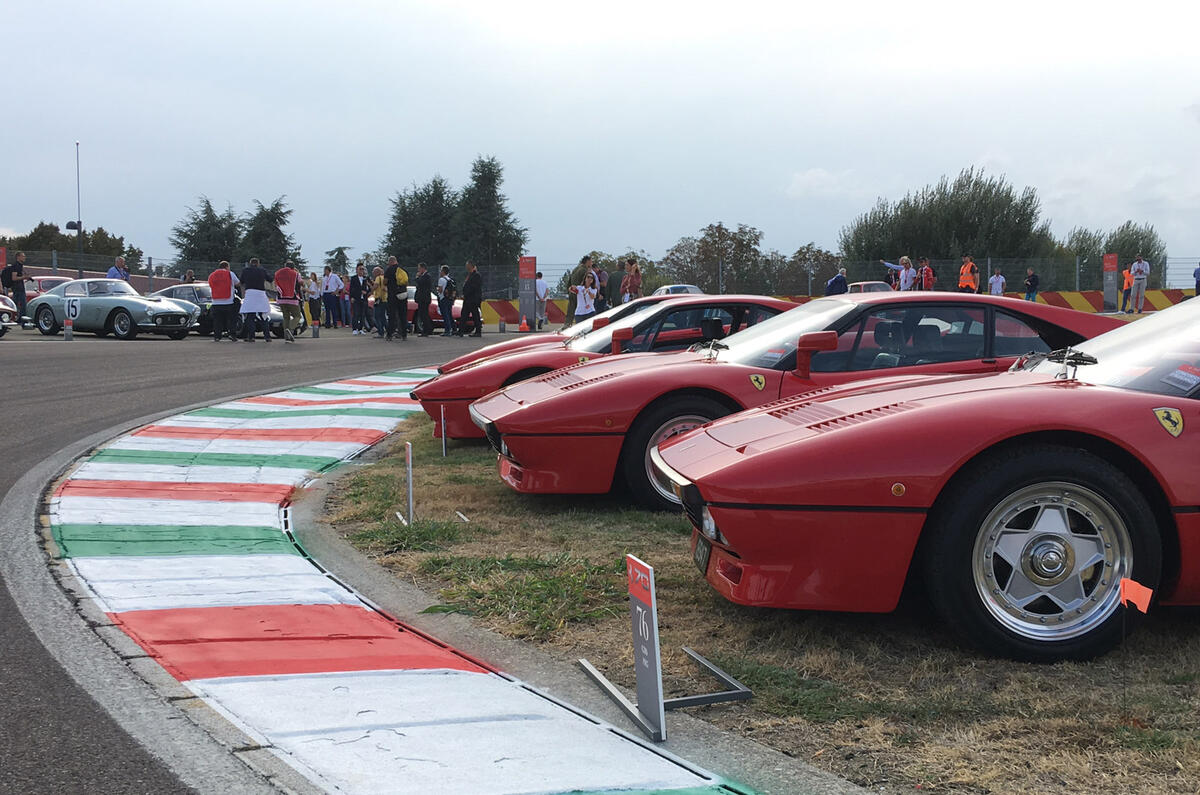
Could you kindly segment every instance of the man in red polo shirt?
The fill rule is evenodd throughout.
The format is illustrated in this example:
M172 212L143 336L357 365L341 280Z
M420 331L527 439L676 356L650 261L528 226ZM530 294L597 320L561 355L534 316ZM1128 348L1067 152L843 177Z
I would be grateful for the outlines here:
M300 276L293 266L293 262L288 259L283 267L277 270L274 275L273 281L278 294L277 302L283 315L283 324L285 341L294 342L294 332L299 327L302 317L299 302L298 285L300 280Z
M234 313L234 289L240 281L231 270L228 261L222 261L216 270L211 273L208 280L212 296L212 321L214 342L219 342L226 332L232 341L237 341L236 331L233 323Z

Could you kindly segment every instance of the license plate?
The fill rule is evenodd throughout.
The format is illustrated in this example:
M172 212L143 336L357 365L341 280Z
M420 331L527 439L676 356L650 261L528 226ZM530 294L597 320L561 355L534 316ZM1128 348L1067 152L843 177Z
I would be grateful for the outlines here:
M711 544L704 536L697 534L696 539L696 543L693 550L693 559L699 570L702 574L706 575L708 565L711 553Z

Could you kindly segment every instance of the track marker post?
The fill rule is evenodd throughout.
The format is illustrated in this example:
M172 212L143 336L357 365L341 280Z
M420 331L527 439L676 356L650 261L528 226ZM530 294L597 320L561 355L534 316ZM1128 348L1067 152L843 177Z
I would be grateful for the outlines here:
M748 700L753 696L751 690L689 647L683 647L683 651L728 689L718 692L663 700L661 654L653 568L633 555L626 555L627 579L630 601L637 702L633 703L586 659L577 660L587 675L594 680L641 731L654 741L666 741L665 710L727 702Z
M408 518L409 522L415 522L414 496L413 489L413 465L412 442L405 442L406 454L407 495Z
M445 403L440 404L440 423L442 447L442 453L443 457L447 457L447 441L445 419Z

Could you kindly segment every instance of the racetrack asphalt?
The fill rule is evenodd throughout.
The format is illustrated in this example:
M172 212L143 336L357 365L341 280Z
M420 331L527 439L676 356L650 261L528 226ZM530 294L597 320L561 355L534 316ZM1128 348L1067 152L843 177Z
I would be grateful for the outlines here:
M128 342L77 335L73 342L16 329L0 340L0 383L4 383L3 443L0 447L0 522L11 528L17 505L27 509L43 485L22 477L39 469L55 475L55 457L96 433L188 405L311 382L443 361L501 337L492 333L481 340L436 337L389 343L343 331L326 331L320 339L301 338L298 342L218 343L195 336L179 342L147 335ZM78 791L101 793L184 792L204 781L250 786L255 782L243 771L205 767L216 762L193 759L182 741L174 743L179 753L166 762L151 754L120 727L88 692L100 689L129 690L128 683L100 676L112 655L102 643L97 651L107 656L91 665L75 631L83 626L64 599L61 605L18 606L12 594L44 593L51 576L23 568L13 549L0 549L0 793ZM173 727L155 724L155 711L146 693L114 693L145 711L145 735L172 735ZM59 656L73 656L71 675L43 645L53 639ZM36 632L26 620L25 614L37 610ZM88 691L78 684L79 677L89 680Z

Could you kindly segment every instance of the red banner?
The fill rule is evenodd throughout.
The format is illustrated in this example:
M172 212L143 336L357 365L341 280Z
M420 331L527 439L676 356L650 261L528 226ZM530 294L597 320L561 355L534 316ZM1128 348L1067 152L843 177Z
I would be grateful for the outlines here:
M519 273L518 275L520 279L535 279L537 270L536 261L536 257L532 256L523 256L519 258Z
M1118 255L1114 253L1103 255L1103 270L1106 272L1117 272L1119 269L1119 264Z
M0 247L0 268L7 267L7 249L4 247Z

